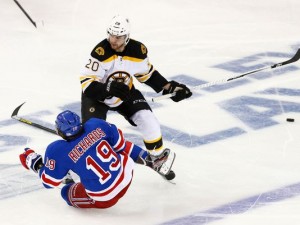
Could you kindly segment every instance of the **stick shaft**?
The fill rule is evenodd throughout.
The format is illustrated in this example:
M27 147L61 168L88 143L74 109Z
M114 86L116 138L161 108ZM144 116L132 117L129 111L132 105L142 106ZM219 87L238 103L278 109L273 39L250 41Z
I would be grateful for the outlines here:
M24 9L21 5L17 0L14 0L14 1L22 11L25 15L35 27L37 27L36 24L29 15Z
M290 59L286 61L279 63L273 64L275 65L268 66L250 71L242 74L225 79L215 81L207 83L192 87L190 89L194 90L195 89L199 89L212 86L221 84L237 79L241 78L245 76L259 72L264 70L277 68L281 66L282 66L298 61L300 57L300 49L298 49L298 50L294 56ZM172 97L176 95L176 92L175 92L173 93L172 93L164 95L157 97L152 98L153 103L154 102L158 101Z
M38 128L51 133L56 134L57 134L56 131L52 129L39 124L31 121L27 119L16 116L12 117L12 118L17 120L28 125Z
M11 118L19 121L26 124L40 129L51 133L53 134L57 134L55 130L52 129L39 124L31 121L27 119L20 117L17 115L19 110L20 110L20 109L25 103L25 102L23 103L17 107L16 108L13 112L11 116Z

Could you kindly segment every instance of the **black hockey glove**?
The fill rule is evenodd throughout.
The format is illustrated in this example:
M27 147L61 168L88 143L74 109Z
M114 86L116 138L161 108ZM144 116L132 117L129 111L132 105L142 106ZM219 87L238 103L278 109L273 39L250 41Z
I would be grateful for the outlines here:
M169 94L175 92L176 92L176 95L170 98L175 102L178 102L184 99L188 98L192 96L192 92L190 90L186 85L178 83L179 82L174 81L170 81L169 83L168 81L169 87L166 89L164 89L162 94L164 95Z
M113 81L109 80L106 84L106 90L109 95L117 97L124 101L124 100L128 99L130 95L130 91L128 86L122 82Z

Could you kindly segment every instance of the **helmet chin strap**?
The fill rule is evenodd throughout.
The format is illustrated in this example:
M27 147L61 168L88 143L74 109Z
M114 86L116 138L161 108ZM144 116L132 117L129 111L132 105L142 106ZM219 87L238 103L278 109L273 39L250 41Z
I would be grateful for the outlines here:
M130 35L128 33L126 36L125 43L125 47L127 45L130 39Z

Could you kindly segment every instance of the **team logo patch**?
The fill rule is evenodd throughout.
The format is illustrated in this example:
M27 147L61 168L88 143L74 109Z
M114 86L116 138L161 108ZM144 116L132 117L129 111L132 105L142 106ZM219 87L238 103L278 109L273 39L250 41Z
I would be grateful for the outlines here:
M147 51L146 47L142 44L141 46L141 50L144 55L145 53L146 55Z
M98 47L95 51L98 55L104 55L105 52L103 48L102 47Z
M126 84L130 84L132 82L131 79L132 81L130 74L124 71L117 71L113 73L108 77L108 80L111 80L124 83Z

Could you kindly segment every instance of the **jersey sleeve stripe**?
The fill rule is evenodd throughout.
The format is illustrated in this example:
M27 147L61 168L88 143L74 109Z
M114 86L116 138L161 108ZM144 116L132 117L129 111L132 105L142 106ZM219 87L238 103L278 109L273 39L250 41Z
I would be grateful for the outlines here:
M41 177L43 183L49 186L54 187L58 186L61 182L61 180L56 179L46 174L45 173L44 171Z
M141 59L133 57L128 56L124 56L123 59L124 60L126 60L136 62L141 62L145 59Z
M92 82L97 80L97 77L93 75L87 75L85 76L80 76L80 80L81 86L83 91L85 91L85 90Z
M116 55L112 55L112 56L102 61L103 62L105 63L113 61L117 59L119 57Z
M132 142L126 141L126 143L124 151L126 154L130 156L131 153L134 146L134 144Z
M125 140L122 132L119 128L118 130L119 138L116 144L113 146L114 148L117 152L124 149L125 145Z
M155 70L153 66L154 65L148 64L150 65L149 72L144 74L134 74L135 78L140 82L143 83L147 81L152 75Z

